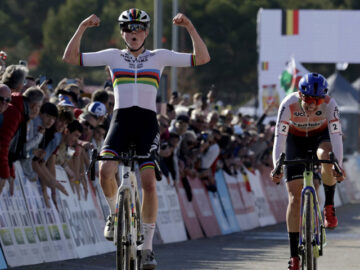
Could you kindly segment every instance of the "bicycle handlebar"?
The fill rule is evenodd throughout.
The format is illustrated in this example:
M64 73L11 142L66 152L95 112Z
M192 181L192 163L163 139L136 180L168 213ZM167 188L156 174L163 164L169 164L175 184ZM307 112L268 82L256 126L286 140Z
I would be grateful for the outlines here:
M282 153L277 161L275 169L273 171L272 176L278 175L280 174L282 169L282 165L296 165L301 164L306 166L311 164L314 165L319 165L322 163L333 164L334 166L335 171L341 176L342 176L342 171L338 162L336 158L335 157L333 152L329 152L329 160L320 160L312 158L293 160L285 160L285 153Z
M159 163L155 151L151 152L152 153L148 156L140 156L134 155L131 153L123 153L122 152L120 156L109 157L99 156L96 149L93 149L92 151L90 164L87 171L87 175L90 171L90 177L93 182L95 179L95 165L96 161L117 161L124 162L124 164L129 164L129 162L133 170L134 162L134 161L138 161L138 160L146 158L150 158L153 160L155 167L155 175L157 180L159 181L162 179L162 175Z

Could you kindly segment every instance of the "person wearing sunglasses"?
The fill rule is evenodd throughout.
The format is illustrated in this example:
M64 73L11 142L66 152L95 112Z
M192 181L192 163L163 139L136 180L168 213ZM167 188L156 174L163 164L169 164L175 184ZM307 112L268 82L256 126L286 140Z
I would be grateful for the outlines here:
M11 92L10 88L6 85L4 84L0 84L0 127L2 126L3 120L3 112L5 112L8 107L8 106L11 101Z
M273 150L273 159L274 167L282 152L286 152L286 159L306 159L310 149L319 159L324 160L329 159L329 152L333 152L341 167L343 162L343 149L341 125L338 107L335 100L327 95L328 85L327 81L322 75L315 73L307 73L301 79L298 85L299 91L286 96L280 105L278 113ZM289 269L299 269L298 243L299 241L300 198L303 185L303 176L304 166L286 166L286 171L285 176L289 200L286 217L290 243L290 254ZM336 185L336 181L343 181L345 177L344 169L342 175L337 174L331 164L322 164L321 169L321 178L323 182L325 197L324 211L325 225L326 229L333 229L337 227L338 221L335 214L334 201L334 197ZM273 175L273 171L271 175L273 182L279 183L283 175L282 171L279 175ZM319 186L319 181L320 177L315 173L313 178L317 178L314 182L317 189Z
M80 44L84 31L88 28L100 26L100 19L94 14L82 21L65 49L63 60L71 64L87 66L108 66L114 90L115 104L111 124L100 155L117 155L123 152L128 152L130 141L136 138L135 145L137 146L136 153L142 156L150 156L151 152L159 150L159 129L156 114L156 98L162 72L166 66L187 67L205 64L211 60L206 46L190 20L183 14L179 13L172 20L173 24L184 27L189 34L193 45L193 53L184 53L176 52L165 49L155 49L151 51L145 48L145 43L150 31L150 17L145 11L135 8L121 12L118 21L121 37L125 44L125 49L108 49L91 53L80 53ZM158 205L155 176L154 170L155 166L148 166L155 163L149 158L139 162L143 194L143 203L142 210L144 226L144 243L142 247L144 261L142 265L143 269L154 269L156 265L152 250L152 240L155 229ZM100 166L100 181L111 212L107 221L104 233L105 239L113 240L113 219L115 212L116 194L117 186L115 176L118 166L116 161L103 161Z

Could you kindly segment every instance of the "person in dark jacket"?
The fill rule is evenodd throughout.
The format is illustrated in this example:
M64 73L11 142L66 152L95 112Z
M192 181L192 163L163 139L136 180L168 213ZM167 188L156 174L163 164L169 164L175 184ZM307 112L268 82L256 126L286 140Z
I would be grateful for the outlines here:
M0 194L5 184L5 180L8 180L10 184L10 194L13 195L13 181L15 177L15 173L12 164L24 155L24 147L26 140L26 135L27 123L29 119L34 119L39 113L44 96L43 92L37 87L31 87L22 94L18 92L11 95L12 100L4 114L4 119L2 127L0 129Z

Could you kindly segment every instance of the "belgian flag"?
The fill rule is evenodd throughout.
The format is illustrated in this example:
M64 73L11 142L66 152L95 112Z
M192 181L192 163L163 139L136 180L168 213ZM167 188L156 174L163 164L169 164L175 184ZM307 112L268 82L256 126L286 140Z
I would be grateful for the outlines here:
M265 61L261 63L261 68L263 71L267 71L269 68L269 62Z
M298 35L299 33L299 10L282 10L282 35Z

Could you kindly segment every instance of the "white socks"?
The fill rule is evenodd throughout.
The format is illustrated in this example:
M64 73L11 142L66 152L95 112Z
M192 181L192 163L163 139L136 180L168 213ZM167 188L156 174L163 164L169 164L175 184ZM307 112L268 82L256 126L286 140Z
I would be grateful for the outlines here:
M112 197L107 197L105 196L107 202L110 210L110 214L112 215L115 214L116 210L116 204L117 196L116 194Z
M154 249L152 247L152 242L155 230L155 223L143 223L144 241L144 242L142 245L142 250L150 249L150 250Z

